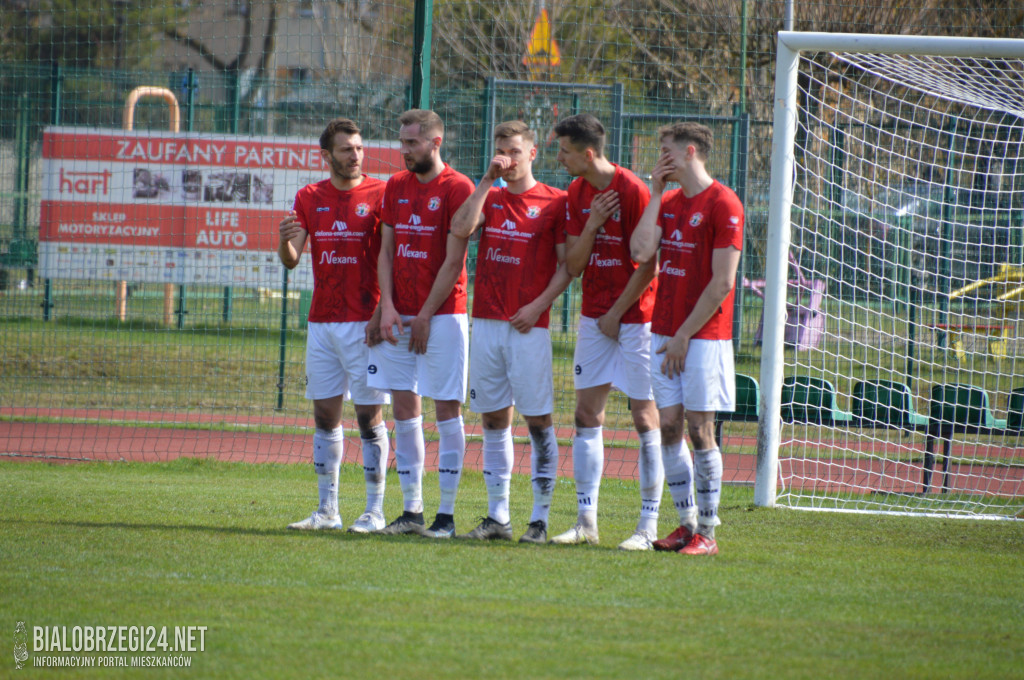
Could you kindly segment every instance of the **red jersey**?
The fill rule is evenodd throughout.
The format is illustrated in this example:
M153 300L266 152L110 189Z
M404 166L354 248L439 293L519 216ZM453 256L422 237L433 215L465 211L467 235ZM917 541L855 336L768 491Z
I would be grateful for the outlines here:
M610 186L600 192L580 176L569 185L566 215L566 234L573 236L580 236L589 217L591 201L598 193L617 191L621 208L604 223L604 231L596 235L589 262L583 273L581 316L599 318L609 310L621 294L638 265L630 258L630 238L650 198L649 189L634 173L616 165L616 171ZM656 278L622 317L621 323L645 323L651 321L657 282Z
M407 170L400 172L388 179L384 195L382 221L394 228L394 254L392 266L393 301L397 311L404 315L417 315L428 297L433 284L446 256L446 246L452 216L474 190L474 185L467 177L445 164L444 170L429 183L421 183L415 174ZM467 275L464 259L462 270L453 290L435 314L467 313Z
M564 221L566 192L539 182L523 194L513 194L506 188L492 188L489 192L482 213L485 219L479 243L474 293L473 317L507 321L522 307L537 298L547 287L558 266L556 244L565 243ZM536 327L547 328L549 323L549 309L538 318Z
M383 181L364 175L363 181L353 189L342 191L333 186L329 179L303 187L296 195L294 209L302 225L308 232L314 284L312 302L308 319L312 322L338 322L369 321L376 307L380 296L377 274L377 264L380 247L381 197L385 186Z
M652 323L652 332L667 336L673 336L693 309L696 301L712 279L712 250L731 247L741 250L743 239L744 211L740 200L732 190L715 180L712 185L692 198L687 198L679 188L665 193L657 223L661 227L659 284ZM700 339L731 340L732 334L734 288L707 323L692 337Z

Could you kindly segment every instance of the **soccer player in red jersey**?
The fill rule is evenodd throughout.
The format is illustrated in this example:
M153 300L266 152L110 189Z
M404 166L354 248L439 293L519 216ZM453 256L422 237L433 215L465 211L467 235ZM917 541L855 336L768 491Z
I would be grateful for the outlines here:
M507 121L494 128L495 153L483 178L452 220L452 234L465 239L482 227L475 278L470 365L470 407L483 416L483 472L488 495L488 513L479 526L458 538L481 539L512 539L509 509L509 488L514 454L511 428L514 405L527 421L531 443L531 467L534 501L530 524L519 542L546 543L549 510L558 468L558 445L552 418L554 399L551 340L548 330L549 307L571 281L564 265L565 192L538 182L531 169L537 154L535 133L522 121ZM493 187L500 177L507 186Z
M735 378L732 345L732 328L735 279L742 249L744 216L743 206L734 192L710 176L705 166L713 145L713 134L706 126L690 122L668 125L659 130L661 154L652 172L652 198L633 235L630 249L637 262L653 262L660 249L659 286L654 310L651 373L661 420L665 474L681 525L668 536L653 543L655 548L693 555L712 555L718 552L715 536L722 479L722 456L714 437L715 412L735 409ZM693 461L681 446L684 417L694 450ZM665 192L667 182L677 182L681 188Z
M603 154L605 131L599 120L587 113L563 119L553 128L559 144L558 160L575 179L569 186L566 219L567 268L570 275L583 275L581 318L574 359L576 398L573 463L578 505L578 521L573 528L553 538L552 543L598 543L597 502L604 461L602 430L609 391L617 387L629 397L633 419L641 444L638 460L641 497L640 519L634 534L618 546L625 550L649 550L657 534L657 521L663 484L658 415L653 399L649 372L650 324L656 286L656 263L637 264L630 258L629 241L635 227L650 198L646 185L630 171L609 161Z
M299 262L308 239L315 286L309 317L306 357L307 398L312 400L315 424L313 461L319 484L320 505L309 518L289 525L291 529L341 529L342 523L338 508L338 474L343 455L342 407L344 399L351 395L361 438L367 497L365 512L349 529L364 534L384 527L382 508L388 452L388 434L382 418L382 405L389 401L387 393L367 386L368 346L379 341L377 263L381 235L380 222L383 181L362 174L363 145L358 126L349 119L340 118L330 121L320 138L321 155L330 172L329 178L301 189L296 196L293 209L279 224L279 257L286 268L293 269Z
M449 538L455 535L454 506L465 453L465 436L460 404L465 399L468 358L467 278L465 263L468 240L450 233L451 218L474 189L472 181L442 161L440 153L445 129L439 116L433 111L414 109L400 115L400 148L407 168L388 179L383 200L382 239L378 269L381 297L380 331L385 341L370 348L369 385L391 391L395 418L395 459L404 497L404 513L379 532L387 534L412 533L435 538ZM425 456L421 400L423 396L434 399L439 443L440 504L433 524L427 529L423 521L422 476Z

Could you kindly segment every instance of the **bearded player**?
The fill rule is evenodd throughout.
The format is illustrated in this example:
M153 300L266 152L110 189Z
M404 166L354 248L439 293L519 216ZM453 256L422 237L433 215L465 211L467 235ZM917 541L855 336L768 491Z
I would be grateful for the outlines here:
M344 452L342 409L344 399L351 396L361 439L367 497L365 511L348 530L364 534L384 527L382 508L388 452L388 439L381 406L389 401L387 393L367 386L368 347L379 341L377 263L381 237L380 218L384 182L362 173L364 150L359 127L349 119L340 118L330 121L320 138L321 155L330 172L329 178L301 189L295 197L294 208L280 224L279 258L289 270L298 265L307 240L310 244L314 285L309 317L306 354L307 398L312 400L314 417L313 460L319 488L319 507L310 517L289 525L289 529L312 530L343 528L338 506L338 475Z
M451 538L455 535L454 508L465 452L465 437L461 406L465 397L468 360L467 278L465 263L468 241L450 232L451 218L474 189L472 182L440 159L445 126L434 111L414 109L400 115L399 145L407 168L387 181L383 202L383 229L378 271L381 293L380 333L385 341L371 348L368 385L391 391L395 420L395 460L403 495L404 513L378 533L391 534L416 534L433 538ZM425 457L421 397L433 398L439 439L439 466L440 504L432 526L426 528L423 516L422 477Z

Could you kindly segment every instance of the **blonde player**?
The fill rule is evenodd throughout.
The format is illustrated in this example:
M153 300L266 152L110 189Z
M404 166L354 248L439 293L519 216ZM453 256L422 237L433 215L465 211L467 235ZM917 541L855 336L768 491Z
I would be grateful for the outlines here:
M549 509L557 475L559 451L552 418L554 399L551 341L548 326L550 305L571 281L564 267L564 234L565 192L536 181L531 168L536 155L535 133L522 121L501 122L494 130L495 153L483 178L452 220L452 234L465 239L481 228L475 279L470 364L470 409L483 415L483 471L488 497L488 513L479 526L458 538L481 539L511 539L513 535L509 512L509 486L513 464L512 418L514 406L527 421L531 443L531 473L534 503L529 525L519 542L546 543ZM507 186L493 187L500 177Z

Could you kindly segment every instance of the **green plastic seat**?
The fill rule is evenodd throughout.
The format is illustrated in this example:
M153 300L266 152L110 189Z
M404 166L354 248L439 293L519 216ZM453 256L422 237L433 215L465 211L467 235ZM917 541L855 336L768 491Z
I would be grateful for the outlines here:
M936 454L935 447L938 442L942 441L943 473L942 492L949 492L949 468L953 433L958 432L1007 430L1007 420L996 418L991 408L988 393L982 389L968 384L953 383L934 385L931 390L930 417L922 477L922 493L929 493Z
M784 378L781 399L781 416L784 422L794 422L826 425L831 424L849 424L853 422L853 414L839 409L837 405L836 390L829 380L808 376L788 376Z
M878 380L858 382L854 385L851 404L853 415L858 424L863 427L879 427L909 429L922 429L928 427L929 417L915 411L912 392L906 384L893 381Z
M1009 398L1007 412L1007 429L1020 431L1024 430L1024 386L1011 391Z
M968 384L953 383L933 385L931 394L930 417L940 429L948 429L961 430L965 428L1002 429L1007 428L1007 420L996 418L991 408L988 394L985 390Z

